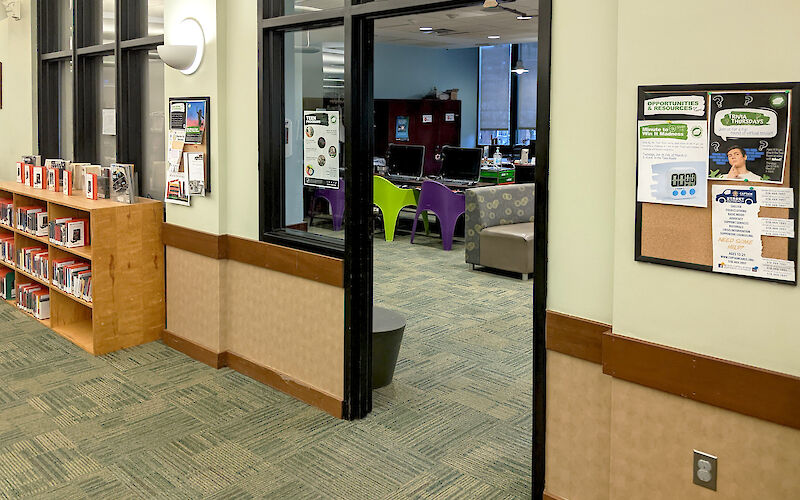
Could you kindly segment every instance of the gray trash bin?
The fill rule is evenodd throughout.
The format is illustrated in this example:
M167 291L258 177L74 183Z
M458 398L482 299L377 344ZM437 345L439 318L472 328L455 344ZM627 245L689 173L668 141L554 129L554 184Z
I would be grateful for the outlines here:
M391 383L393 377L406 323L405 318L398 313L378 306L373 306L373 321L372 376L372 383L373 389L383 387Z

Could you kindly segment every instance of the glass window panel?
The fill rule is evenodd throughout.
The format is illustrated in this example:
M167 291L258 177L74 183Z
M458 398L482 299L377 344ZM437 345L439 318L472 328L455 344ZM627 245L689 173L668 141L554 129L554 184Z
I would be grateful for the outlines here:
M529 72L514 76L517 78L518 106L518 133L517 144L526 144L528 140L535 139L536 118L537 110L537 75L538 53L538 44L535 42L532 43L520 44L518 60ZM531 138L531 131L533 131L533 137Z
M74 47L72 46L73 26L72 0L58 0L57 5L53 13L57 18L55 24L58 33L57 42L57 47L53 47L54 51L65 50L70 50Z
M487 137L504 138L501 132L510 130L510 95L511 79L510 64L511 44L498 45L480 48L479 115L478 119L480 144L488 144L492 142L484 142ZM499 142L504 145L508 142Z
M345 0L284 0L284 15L299 14L343 7L345 4Z
M307 226L307 231L335 238L345 238L341 223L344 207L343 167L345 132L342 122L344 95L344 31L343 26L287 33L285 40L284 66L285 74L285 119L287 140L285 146L285 223L288 228L303 228ZM303 117L310 113L308 120Z
M148 12L147 13L147 35L150 36L164 35L164 0L149 0L147 3Z
M165 132L164 65L155 50L147 51L147 62L144 67L144 83L142 101L143 105L142 136L142 165L138 166L140 182L141 195L159 199L163 198L165 185L165 153L166 149Z
M97 60L102 62L101 70L96 73L99 77L96 83L99 97L99 105L96 111L96 133L98 148L98 158L93 160L104 166L108 166L116 161L116 95L115 56L104 56Z
M164 0L137 0L127 3L123 3L125 16L122 18L123 30L121 35L123 39L134 39L149 36L156 36L164 34Z
M79 17L79 32L80 46L90 46L104 44L114 43L116 35L115 16L115 0L82 0L79 4L79 12L84 12Z
M73 64L71 60L59 61L59 82L58 113L59 135L59 154L60 158L74 162L73 138L74 124Z

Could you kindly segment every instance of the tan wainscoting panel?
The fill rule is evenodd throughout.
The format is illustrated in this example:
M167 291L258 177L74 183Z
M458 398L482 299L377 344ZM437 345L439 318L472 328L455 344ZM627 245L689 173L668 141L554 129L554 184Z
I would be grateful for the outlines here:
M226 308L226 350L241 355L258 364L287 375L325 393L343 400L344 346L343 336L344 314L344 292L341 288L234 261L228 261L224 292Z
M547 311L546 322L546 343L547 349L596 363L602 363L602 334L611 330L611 326L601 323L552 311Z
M225 262L173 247L166 246L166 262L167 330L185 339L216 353L224 351L222 335L224 327L222 313L222 281Z
M800 429L800 378L720 359L680 350L618 335L603 334L603 372L611 376L684 397L784 425Z
M614 378L612 385L610 499L645 499L649 500L702 499L795 499L800 497L800 431L672 395ZM697 449L718 457L718 492L702 488L692 483L692 449ZM581 454L583 450L575 449L574 454ZM566 496L572 500L585 498Z
M547 490L570 500L607 500L609 496L611 401L611 378L603 374L599 365L550 350L547 354L547 428L545 482Z

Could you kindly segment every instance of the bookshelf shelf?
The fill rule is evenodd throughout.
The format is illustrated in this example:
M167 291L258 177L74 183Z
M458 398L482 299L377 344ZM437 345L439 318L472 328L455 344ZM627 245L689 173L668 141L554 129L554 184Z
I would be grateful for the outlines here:
M15 234L15 253L23 246L41 246L48 249L50 264L49 273L52 277L52 263L54 259L71 258L89 263L92 271L92 302L88 302L58 288L48 281L28 273L13 263L0 261L0 265L16 272L16 283L35 282L50 288L50 319L38 321L88 352L99 355L152 341L161 337L165 319L164 280L164 256L162 238L163 203L139 197L136 204L125 204L107 200L88 200L81 191L69 196L12 182L0 182L0 197L13 199L14 208L25 206L46 206L49 219L71 217L89 220L88 231L91 245L72 248L51 244L48 237L38 237L12 226L0 225L0 229ZM5 302L16 304L15 300Z

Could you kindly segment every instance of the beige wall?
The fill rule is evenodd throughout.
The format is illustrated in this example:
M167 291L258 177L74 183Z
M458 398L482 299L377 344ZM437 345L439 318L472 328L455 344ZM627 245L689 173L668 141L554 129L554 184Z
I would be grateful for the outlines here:
M13 180L15 176L15 162L19 161L21 156L38 152L36 125L37 74L36 57L35 5L29 0L22 0L22 17L19 22L8 18L0 22L0 63L2 63L2 109L0 109L0 180Z
M796 20L800 18L800 1L764 0L756 7L748 0L673 0L669 5L633 0L619 0L618 64L617 163L613 325L616 333L794 375L800 375L800 337L797 326L800 322L800 288L753 280L633 262L636 146L635 137L636 91L637 85L722 82L779 82L800 80L800 59L796 50L800 45L800 34Z
M616 105L616 0L597 2L589 0L555 0L553 6L550 171L549 198L548 309L611 324L612 316L613 249L616 129L615 125Z

